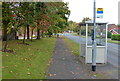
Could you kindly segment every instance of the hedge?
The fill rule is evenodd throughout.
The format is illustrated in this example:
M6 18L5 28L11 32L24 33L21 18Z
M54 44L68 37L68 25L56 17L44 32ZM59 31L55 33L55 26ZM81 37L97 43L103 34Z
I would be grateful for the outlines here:
M111 38L112 35L110 31L108 31L107 36L109 38Z
M112 40L116 40L120 41L120 34L113 34L112 36Z

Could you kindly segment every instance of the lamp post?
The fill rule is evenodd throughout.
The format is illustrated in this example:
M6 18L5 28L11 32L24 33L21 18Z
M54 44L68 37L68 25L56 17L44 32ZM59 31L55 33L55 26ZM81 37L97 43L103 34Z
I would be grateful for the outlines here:
M96 0L94 0L94 11L93 9L94 13L93 18L94 28L93 32L94 32L93 40L93 44L92 57L92 71L96 71Z

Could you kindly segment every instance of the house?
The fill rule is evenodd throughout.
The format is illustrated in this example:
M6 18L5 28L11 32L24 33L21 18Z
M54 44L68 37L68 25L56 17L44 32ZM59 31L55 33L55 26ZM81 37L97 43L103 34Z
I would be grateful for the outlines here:
M109 31L113 34L120 34L120 28L114 24L109 24L108 27L108 31Z

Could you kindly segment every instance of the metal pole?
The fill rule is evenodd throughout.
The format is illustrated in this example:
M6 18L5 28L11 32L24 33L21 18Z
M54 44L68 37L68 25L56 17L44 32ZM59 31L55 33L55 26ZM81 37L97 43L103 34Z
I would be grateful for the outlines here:
M93 19L94 25L94 33L93 46L92 59L92 71L96 71L96 0L94 0L94 19L93 17L94 21Z
M81 50L82 46L81 45L82 45L81 41L82 43L81 37L82 39L81 34L81 27L83 26L80 26L79 37L80 43L80 54L79 52L80 56L83 56L83 54Z

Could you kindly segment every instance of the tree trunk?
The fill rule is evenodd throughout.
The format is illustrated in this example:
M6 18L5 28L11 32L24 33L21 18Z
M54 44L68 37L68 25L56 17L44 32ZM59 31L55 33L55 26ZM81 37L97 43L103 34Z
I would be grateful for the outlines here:
M40 39L40 29L38 27L37 32L37 39Z
M15 40L17 40L17 32L15 30L14 35Z
M27 25L27 39L30 39L29 32L29 25Z
M32 42L33 34L33 28L31 31L31 40Z
M52 37L52 32L49 32L49 37Z
M6 38L5 45L3 51L5 52L7 48L7 42L8 44L7 35L6 33Z
M24 30L24 34L23 45L25 43L26 31L26 27Z
M8 28L4 27L3 32L3 41L6 41L7 39L7 29Z
M7 21L3 21L3 32L2 33L3 37L3 41L6 41L7 39L7 28L8 24L10 21L8 19Z
M17 32L15 30L15 40L18 40Z
M42 29L41 35L43 39L44 36L44 34L43 36L44 32Z

